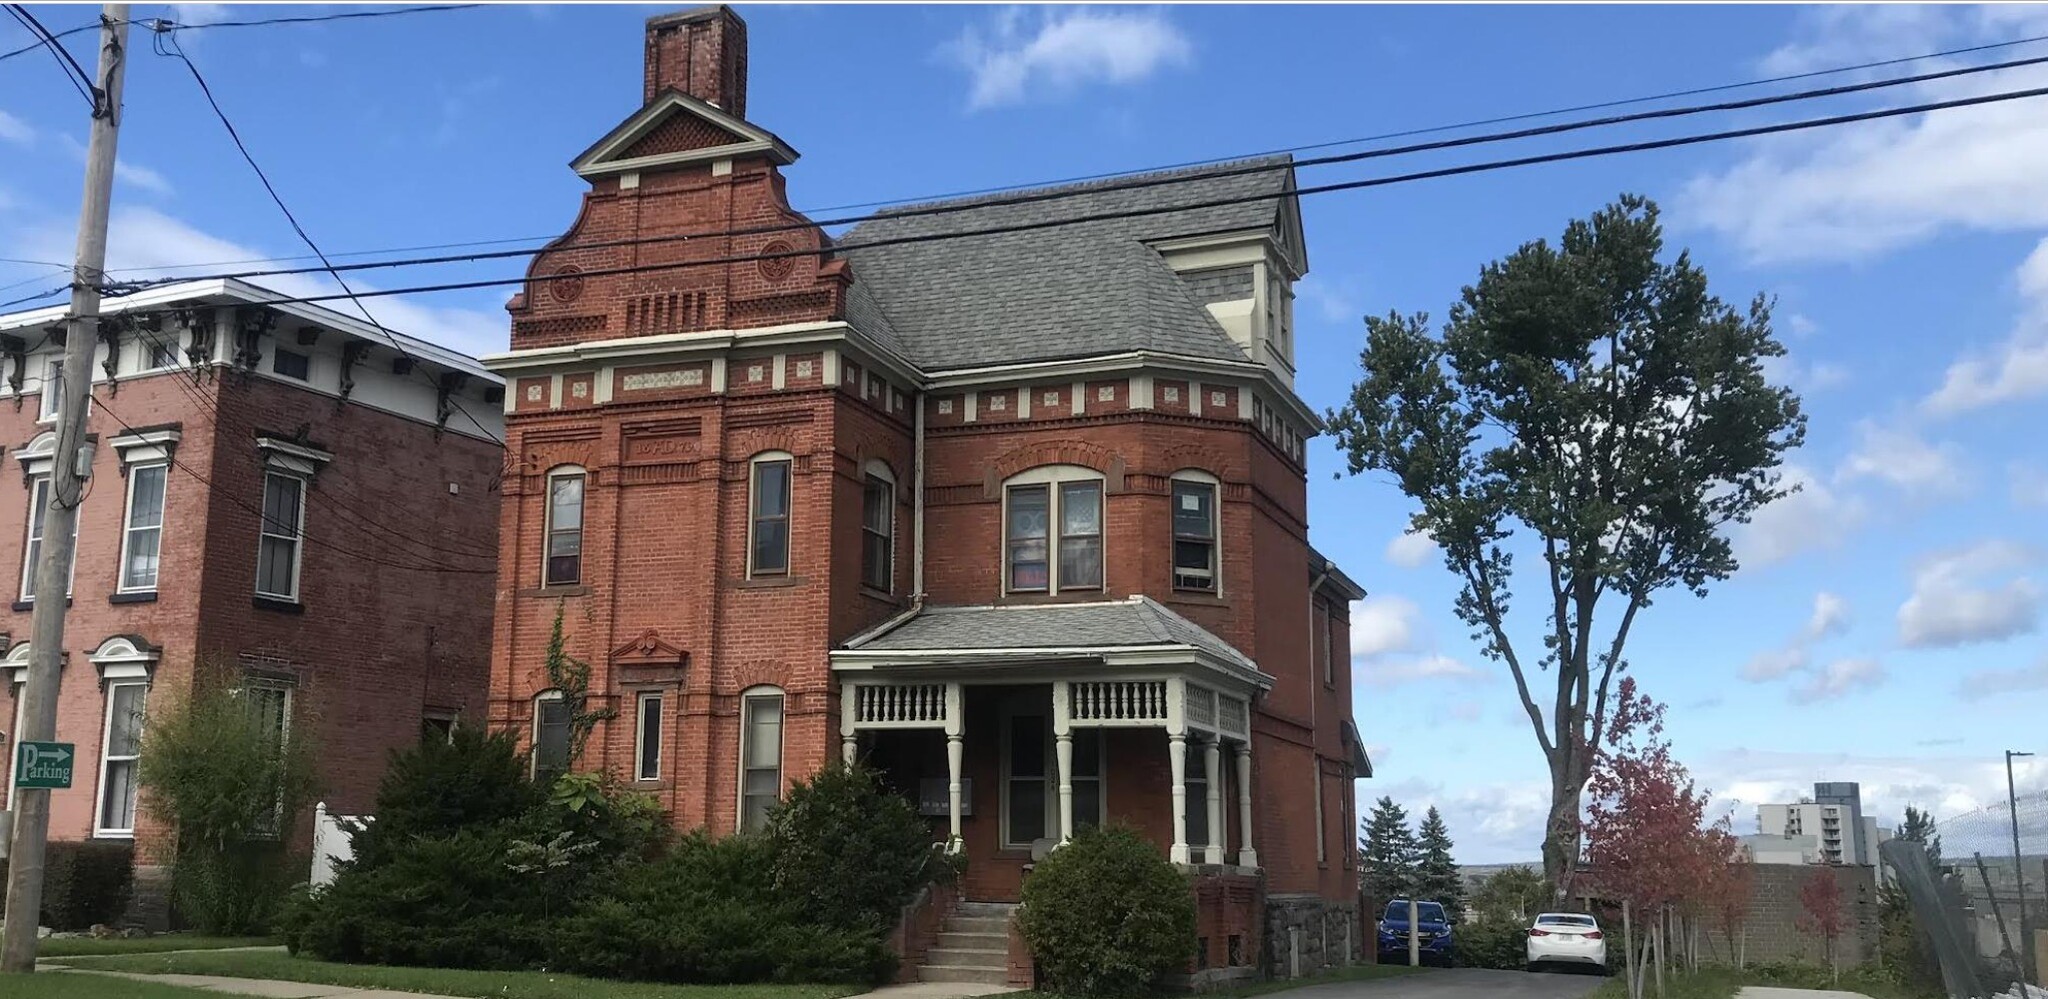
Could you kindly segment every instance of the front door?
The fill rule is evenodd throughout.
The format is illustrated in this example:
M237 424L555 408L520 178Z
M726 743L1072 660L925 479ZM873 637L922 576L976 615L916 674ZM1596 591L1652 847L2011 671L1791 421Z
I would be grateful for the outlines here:
M1042 700L1012 704L1003 714L1001 830L1002 846L1007 849L1029 849L1037 842L1059 840L1059 813L1057 760L1051 720ZM1103 742L1100 729L1077 728L1072 731L1071 781L1073 796L1073 821L1076 829L1101 823L1106 812Z

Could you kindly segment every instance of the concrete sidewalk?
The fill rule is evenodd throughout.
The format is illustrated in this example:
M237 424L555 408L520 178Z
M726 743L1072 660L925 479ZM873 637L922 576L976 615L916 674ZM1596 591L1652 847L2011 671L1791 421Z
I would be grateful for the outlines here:
M38 973L53 972L81 975L93 975L160 983L228 994L266 997L270 999L457 999L429 994L296 982L200 975L158 974L70 969L59 963L38 963Z
M1869 999L1865 994L1838 990L1819 990L1756 986L1744 986L1735 999Z
M1019 991L1013 986L970 983L915 982L884 986L871 992L848 997L846 999L967 999Z

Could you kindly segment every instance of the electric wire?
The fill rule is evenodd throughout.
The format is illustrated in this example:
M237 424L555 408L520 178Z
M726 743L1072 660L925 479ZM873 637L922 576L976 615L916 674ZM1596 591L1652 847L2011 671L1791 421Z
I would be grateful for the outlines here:
M39 45L47 45L68 80L94 110L96 117L99 110L99 90L65 47L31 14L20 3L5 4L5 8L31 35L40 39Z

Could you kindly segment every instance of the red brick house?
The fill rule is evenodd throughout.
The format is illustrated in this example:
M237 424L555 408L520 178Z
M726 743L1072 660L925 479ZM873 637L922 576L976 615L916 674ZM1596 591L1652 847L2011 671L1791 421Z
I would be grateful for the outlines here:
M227 664L284 730L308 733L318 746L320 793L337 812L368 812L389 750L418 743L424 729L482 717L496 534L494 482L502 464L502 383L466 356L400 334L396 340L360 321L229 279L164 286L106 301L86 429L96 443L77 536L55 738L77 746L74 785L51 795L51 839L134 839L144 848L160 835L136 800L137 739L150 707L188 688L201 656ZM1 723L11 760L28 660L34 559L50 468L63 308L0 315L0 442L19 477L19 496L0 503L0 586L13 606L0 628L8 698Z
M1308 545L1304 448L1320 422L1293 390L1291 286L1308 266L1288 159L1165 174L1157 186L1079 185L1026 204L984 199L885 214L834 240L788 206L782 173L797 151L747 116L745 25L726 7L655 17L646 24L643 105L572 162L590 186L573 226L533 261L528 286L511 301L511 351L484 360L508 381L506 457L491 719L533 741L538 767L567 766L567 713L543 666L558 613L572 653L594 665L590 692L617 712L593 733L582 759L661 797L679 828L751 829L785 788L837 755L868 760L931 815L935 837L967 852L966 901L1013 903L1029 866L1078 826L1111 820L1134 825L1204 877L1204 966L1303 970L1358 954L1353 780L1370 772L1350 708L1348 608L1361 589ZM1046 229L1031 222L1234 198L1244 202ZM994 227L1008 233L927 241L932 235Z

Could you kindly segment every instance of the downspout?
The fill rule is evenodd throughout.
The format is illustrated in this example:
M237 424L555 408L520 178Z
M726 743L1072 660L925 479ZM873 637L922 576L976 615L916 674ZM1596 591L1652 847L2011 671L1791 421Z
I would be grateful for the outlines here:
M910 607L914 611L921 608L925 597L925 469L926 397L920 391L914 415L913 464L913 590Z

